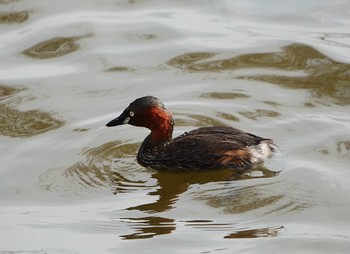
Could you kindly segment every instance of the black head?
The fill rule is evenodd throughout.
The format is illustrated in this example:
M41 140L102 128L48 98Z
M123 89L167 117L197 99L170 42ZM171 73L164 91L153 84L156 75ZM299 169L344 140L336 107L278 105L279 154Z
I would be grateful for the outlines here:
M136 126L141 126L146 127L150 129L157 124L157 116L167 116L167 120L172 121L171 113L167 111L164 105L158 98L151 96L146 96L137 99L130 104L122 113L121 115L106 124L107 127L110 127L119 125L128 124Z

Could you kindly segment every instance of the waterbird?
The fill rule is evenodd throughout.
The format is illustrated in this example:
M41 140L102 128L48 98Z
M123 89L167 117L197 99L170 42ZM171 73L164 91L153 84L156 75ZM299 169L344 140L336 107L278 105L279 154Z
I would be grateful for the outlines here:
M272 157L276 146L272 139L264 138L248 133L232 127L222 126L202 127L185 133L173 139L174 120L171 113L159 99L153 96L145 96L135 100L116 118L107 123L106 126L109 127L127 124L135 126L148 128L151 132L143 141L137 153L137 162L142 166L156 170L185 171L226 169L230 169L239 172L249 169L261 164L266 160Z

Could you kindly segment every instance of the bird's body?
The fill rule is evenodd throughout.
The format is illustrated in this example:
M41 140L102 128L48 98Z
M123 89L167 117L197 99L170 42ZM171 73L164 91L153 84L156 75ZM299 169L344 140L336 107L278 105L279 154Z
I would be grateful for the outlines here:
M109 122L106 126L113 126L127 123L136 126L140 126L148 128L152 131L142 143L137 155L137 160L140 165L157 170L169 170L184 171L226 169L238 170L241 171L255 166L262 163L273 155L275 145L271 139L267 139L230 127L222 127L218 126L208 127L203 127L187 132L172 140L173 127L174 123L171 114L164 106L159 99L151 96L146 96L136 100L127 107L119 117Z

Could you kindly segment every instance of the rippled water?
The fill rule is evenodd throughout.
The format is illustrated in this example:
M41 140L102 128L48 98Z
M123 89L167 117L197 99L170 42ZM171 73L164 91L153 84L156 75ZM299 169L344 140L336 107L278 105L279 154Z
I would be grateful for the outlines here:
M0 203L0 253L221 253L347 253L350 248L350 165L350 32L350 1L296 1L282 4L278 1L125 1L42 1L0 0ZM238 175L230 171L183 173L161 173L140 167L135 160L138 147L148 133L146 129L124 126L108 129L103 126L137 97L150 94L159 97L173 113L176 123L175 136L199 126L226 125L235 127L275 140L281 151L263 167Z

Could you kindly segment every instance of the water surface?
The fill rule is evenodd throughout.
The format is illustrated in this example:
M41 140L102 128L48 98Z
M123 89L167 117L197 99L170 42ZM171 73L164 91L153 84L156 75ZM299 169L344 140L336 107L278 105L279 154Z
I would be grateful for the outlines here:
M141 252L164 253L347 253L350 247L350 166L350 54L349 15L350 1L297 1L281 4L277 1L125 1L36 1L0 0L0 173L1 177L0 192L1 212L0 253L137 253ZM128 126L105 128L105 124L120 113L133 99L146 95L158 96L173 113L176 125L174 136L200 126L233 126L276 141L279 147L279 153L264 166L239 175L227 170L197 173L176 173L156 172L137 165L135 158L139 146L149 131L145 129Z

